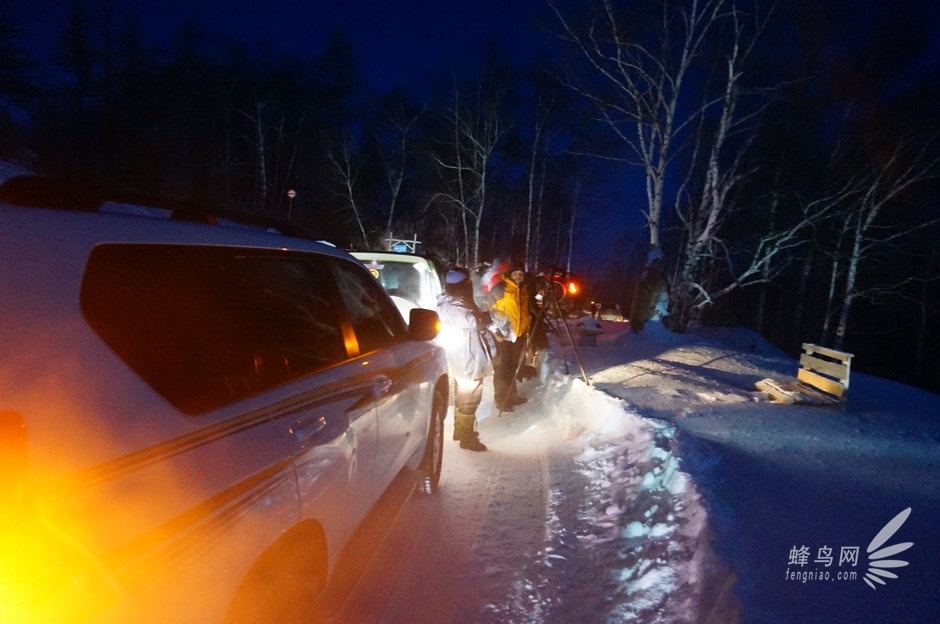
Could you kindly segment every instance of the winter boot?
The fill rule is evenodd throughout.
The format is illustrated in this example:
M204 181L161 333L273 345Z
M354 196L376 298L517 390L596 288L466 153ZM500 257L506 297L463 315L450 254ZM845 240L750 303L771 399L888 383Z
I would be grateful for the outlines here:
M453 440L458 442L462 440L463 436L466 432L465 430L461 428L462 426L461 420L459 416L461 413L455 406L454 411L454 417Z
M475 430L476 419L474 414L465 414L459 410L455 410L454 439L460 440L460 448L475 451L484 451L488 448L479 440L478 434Z

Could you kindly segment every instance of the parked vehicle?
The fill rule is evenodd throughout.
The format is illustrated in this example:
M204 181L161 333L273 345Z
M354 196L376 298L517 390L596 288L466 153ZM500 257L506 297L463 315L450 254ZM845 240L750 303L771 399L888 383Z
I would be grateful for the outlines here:
M596 305L597 313L598 318L608 321L623 322L626 320L622 314L621 305L614 303L603 302Z
M443 292L442 279L438 268L432 259L418 254L372 251L355 251L351 254L361 261L383 287L389 292L405 318L414 307L436 310L439 299Z
M416 308L406 324L388 295L358 261L334 247L253 227L230 227L132 215L96 213L98 201L52 189L48 181L15 178L0 187L0 586L0 622L316 622L320 616L313 605L328 586L357 528L386 490L404 482L431 494L439 479L448 385L444 353L436 342L437 313Z

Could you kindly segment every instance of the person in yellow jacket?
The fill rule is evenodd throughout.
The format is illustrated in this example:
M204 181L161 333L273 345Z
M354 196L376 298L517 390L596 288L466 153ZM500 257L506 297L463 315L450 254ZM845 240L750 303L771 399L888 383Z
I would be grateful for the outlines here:
M525 268L520 263L513 263L508 272L503 274L501 282L490 291L492 303L491 308L509 318L515 336L514 340L497 338L496 353L493 359L494 375L494 394L497 407L501 412L512 412L514 406L523 403L528 400L518 394L516 386L516 375L533 319L530 308L531 296L526 280Z

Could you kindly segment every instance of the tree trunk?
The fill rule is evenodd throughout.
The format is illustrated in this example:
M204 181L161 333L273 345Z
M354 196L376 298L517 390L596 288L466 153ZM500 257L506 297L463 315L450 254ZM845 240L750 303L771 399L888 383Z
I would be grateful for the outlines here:
M808 301L810 280L815 262L815 253L811 250L804 259L799 281L796 300L793 309L792 324L791 326L796 340L803 342L803 336L807 326L806 317L806 302Z
M861 245L862 241L861 218L856 229L852 252L850 258L844 287L842 304L833 344L833 348L842 350L847 329L851 308L856 296L856 291L855 287L858 274L858 268L862 256Z
M644 270L638 283L631 304L629 319L632 331L639 334L647 322L656 315L656 309L661 297L666 291L668 284L664 268L661 259L653 259Z

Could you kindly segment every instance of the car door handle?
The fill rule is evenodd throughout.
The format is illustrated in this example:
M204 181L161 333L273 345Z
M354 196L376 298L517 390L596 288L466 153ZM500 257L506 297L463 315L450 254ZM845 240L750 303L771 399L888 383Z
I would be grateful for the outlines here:
M326 428L327 422L324 417L317 417L310 419L301 419L294 422L290 429L290 433L302 444L303 444Z
M383 397L388 393L392 385L391 379L385 375L377 375L372 382L373 392L376 399Z
M327 416L315 416L308 418L303 418L295 420L289 431L299 444L303 447L325 444L335 439L344 433L350 427L350 419L348 414L338 413Z

